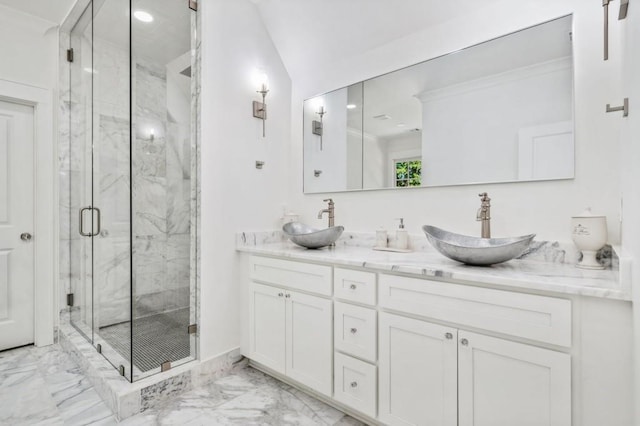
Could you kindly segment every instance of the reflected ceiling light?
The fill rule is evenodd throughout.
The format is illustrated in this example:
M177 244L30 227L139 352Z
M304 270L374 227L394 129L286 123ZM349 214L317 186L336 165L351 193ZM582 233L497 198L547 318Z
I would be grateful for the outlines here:
M406 126L405 123L399 123L395 126L400 128L402 127L405 127Z
M354 104L349 104L345 107L348 109L355 109L357 106Z
M380 120L388 120L392 118L392 117L386 114L382 114L374 116L373 115L373 119Z
M147 23L149 23L153 21L154 20L153 16L149 13L145 11L139 10L135 11L134 12L134 17L140 21Z

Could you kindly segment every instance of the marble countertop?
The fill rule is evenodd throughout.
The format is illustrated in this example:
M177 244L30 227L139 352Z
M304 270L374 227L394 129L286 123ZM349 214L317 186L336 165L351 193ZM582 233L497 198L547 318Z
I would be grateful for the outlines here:
M631 300L630 292L620 286L619 274L617 269L593 270L578 269L573 264L530 260L515 260L487 267L468 266L451 260L434 251L417 251L409 253L400 253L376 251L369 247L355 246L342 246L312 250L302 248L288 241L250 242L243 238L238 242L237 250L241 252L343 266L358 267L380 272L389 272L415 275L421 277L435 277L478 284L485 284L510 289L530 290L622 300Z

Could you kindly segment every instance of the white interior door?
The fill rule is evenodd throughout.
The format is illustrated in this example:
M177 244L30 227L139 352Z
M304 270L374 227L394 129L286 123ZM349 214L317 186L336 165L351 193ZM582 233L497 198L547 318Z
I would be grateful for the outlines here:
M34 251L31 237L34 219L34 179L33 175L34 141L34 111L32 107L6 101L0 100L0 351L34 342Z

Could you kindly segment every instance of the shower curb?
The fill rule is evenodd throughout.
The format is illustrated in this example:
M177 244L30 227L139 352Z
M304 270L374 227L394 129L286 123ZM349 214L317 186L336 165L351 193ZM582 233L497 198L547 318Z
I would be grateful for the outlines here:
M134 382L130 382L120 375L116 369L65 319L61 318L59 330L59 343L82 370L94 387L96 391L114 414L118 420L123 420L157 406L163 402L184 392L206 385L222 375L226 374L233 369L244 368L247 364L240 353L239 347L204 361L196 360L181 365L164 372Z

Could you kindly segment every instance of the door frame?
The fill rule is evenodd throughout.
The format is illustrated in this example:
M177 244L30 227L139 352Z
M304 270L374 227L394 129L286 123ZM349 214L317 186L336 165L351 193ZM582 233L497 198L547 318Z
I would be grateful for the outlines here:
M58 199L55 170L57 170L57 149L54 143L53 113L52 104L53 95L51 90L2 79L0 79L0 100L12 102L34 107L34 227L33 231L34 259L34 342L35 346L45 346L54 343L55 306L55 291L57 284L58 269L57 265L58 249L55 243L58 235L58 209L55 200Z

